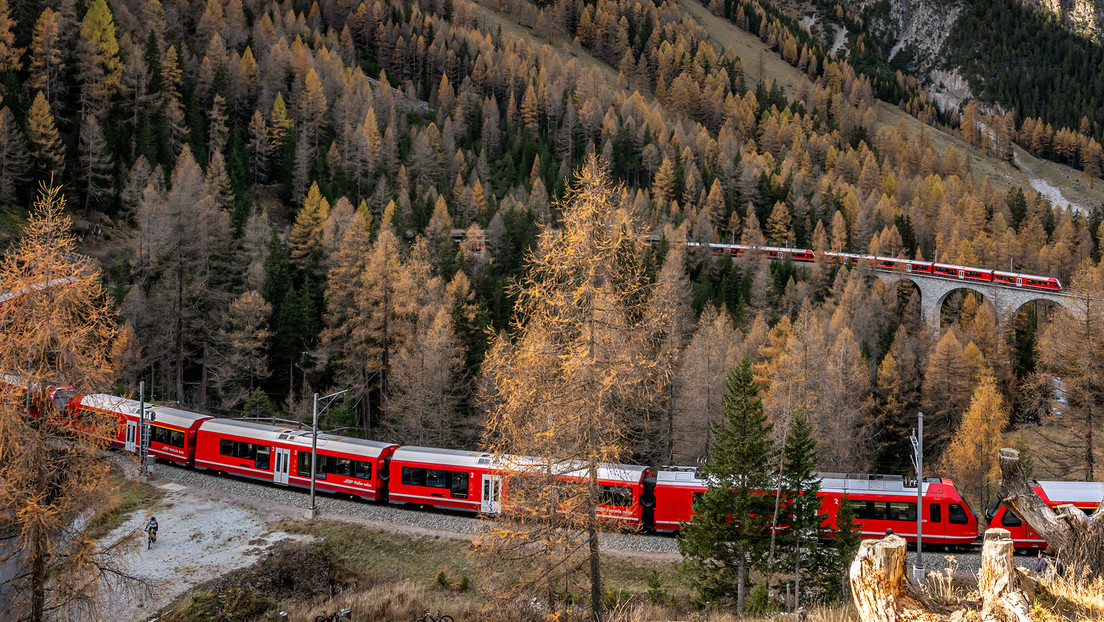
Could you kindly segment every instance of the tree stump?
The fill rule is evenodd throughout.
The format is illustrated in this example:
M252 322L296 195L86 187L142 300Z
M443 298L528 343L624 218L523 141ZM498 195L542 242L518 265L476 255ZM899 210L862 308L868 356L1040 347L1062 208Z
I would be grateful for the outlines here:
M1004 448L999 451L1001 474L1001 485L1005 492L1003 503L1043 538L1068 568L1080 574L1086 568L1091 575L1098 576L1104 573L1104 499L1098 506L1092 517L1087 517L1073 505L1063 505L1052 511L1031 488L1023 472L1018 450Z
M880 541L864 541L850 569L851 588L860 619L864 622L962 622L975 619L981 622L1032 622L1030 602L1022 589L1025 580L1013 564L1013 545L1008 530L992 529L986 532L979 588L982 599L980 617L975 610L960 610L949 614L923 594L906 576L906 543L904 539L892 535Z
M946 616L935 612L936 606L925 597L908 581L906 573L906 541L899 536L891 535L879 541L865 540L861 545L850 570L852 593L861 619L865 622L922 622L948 620Z
M989 529L985 533L982 555L982 565L978 588L982 598L982 619L1004 620L1009 619L1019 622L1031 622L1031 606L1019 585L1019 574L1013 562L1014 547L1009 531L1004 529Z

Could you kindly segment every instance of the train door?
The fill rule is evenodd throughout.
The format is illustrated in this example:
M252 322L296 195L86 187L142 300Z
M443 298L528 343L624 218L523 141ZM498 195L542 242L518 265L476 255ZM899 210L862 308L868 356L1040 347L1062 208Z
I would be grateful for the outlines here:
M965 270L961 269L957 271L958 278L960 279L964 279L965 277Z
M482 476L482 486L481 509L481 513L499 513L501 509L502 476L485 473Z
M138 439L138 426L137 421L127 419L126 424L126 428L124 450L130 452L135 452Z
M1023 278L1021 277L1016 277L1016 286L1018 287L1022 287L1023 285Z
M275 466L274 473L274 482L278 484L287 485L289 481L290 462L290 450L278 447L274 449L274 462Z

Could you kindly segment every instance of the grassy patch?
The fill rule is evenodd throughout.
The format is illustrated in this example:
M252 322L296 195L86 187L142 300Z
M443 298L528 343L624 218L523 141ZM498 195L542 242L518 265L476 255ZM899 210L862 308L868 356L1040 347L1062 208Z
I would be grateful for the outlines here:
M113 470L109 478L109 484L111 488L105 509L97 514L93 520L89 530L90 536L95 539L101 538L105 536L121 524L130 513L140 509L154 507L164 495L163 491L152 485L134 480L129 480Z

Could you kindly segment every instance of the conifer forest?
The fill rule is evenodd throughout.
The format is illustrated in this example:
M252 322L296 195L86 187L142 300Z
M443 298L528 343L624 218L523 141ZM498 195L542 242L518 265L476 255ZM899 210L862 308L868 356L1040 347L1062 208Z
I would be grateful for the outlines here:
M863 16L848 3L751 0L0 0L0 257L15 254L37 201L63 196L77 253L102 275L96 300L116 317L102 345L112 368L91 391L144 399L225 417L266 417L311 422L313 395L349 390L322 415L319 427L343 435L425 447L579 455L593 461L650 465L704 465L724 479L715 451L756 436L764 456L741 455L750 466L784 458L800 486L811 485L813 472L913 474L909 434L923 411L926 473L952 478L976 511L996 492L998 449L1018 446L1040 479L1104 480L1104 263L1104 169L1101 46L1010 0L968 7L947 40L975 98L948 104L902 68L875 37L862 35ZM698 244L715 242L877 255L1058 278L1065 294L1086 302L1081 315L1040 299L1005 313L980 293L961 287L939 302L934 331L916 283L880 279L868 266L711 252ZM851 35L843 50L809 30L808 18ZM808 578L824 594L839 594L840 561L833 557L831 575ZM792 534L779 555L801 568L803 536ZM743 394L752 419L736 423L732 391ZM700 578L701 593L726 589Z

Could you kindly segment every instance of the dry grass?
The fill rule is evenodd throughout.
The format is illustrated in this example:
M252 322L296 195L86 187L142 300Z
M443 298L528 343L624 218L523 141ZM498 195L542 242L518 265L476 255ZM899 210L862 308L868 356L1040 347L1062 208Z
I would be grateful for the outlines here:
M1104 576L1091 580L1074 577L1053 576L1040 582L1033 609L1033 613L1038 620L1071 620L1083 622L1104 620Z
M459 598L447 593L429 589L407 578L396 582L377 585L365 591L343 593L331 598L289 604L284 609L289 615L289 622L312 622L324 609L330 612L348 607L354 614L354 619L385 622L396 621L406 622L421 618L424 611L447 614L458 620L479 620L481 616L478 605L467 599Z
M653 622L679 620L718 622L780 622L791 618L777 615L770 617L738 617L733 613L725 611L707 613L701 612L689 614L650 604L628 603L611 612L608 622ZM808 610L807 622L860 622L858 614L853 605L849 603L832 606L814 606Z

